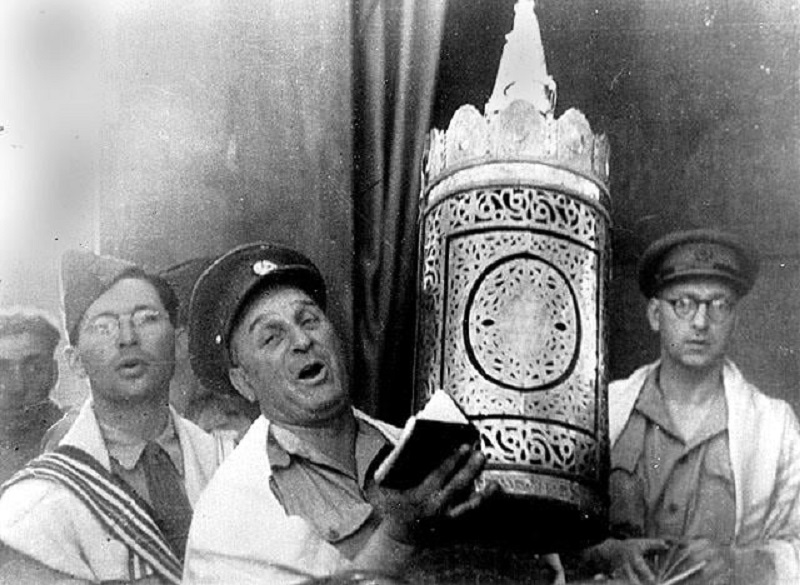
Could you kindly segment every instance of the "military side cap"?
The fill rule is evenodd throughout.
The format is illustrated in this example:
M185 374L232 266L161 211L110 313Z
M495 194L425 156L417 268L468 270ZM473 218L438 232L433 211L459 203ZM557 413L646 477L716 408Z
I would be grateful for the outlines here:
M237 318L254 293L274 284L286 284L295 286L306 292L320 307L325 308L326 300L326 289L323 277L317 268L306 256L292 249L266 242L257 242L234 248L214 261L200 276L192 293L189 312L189 349L191 366L198 379L211 389L227 392L235 392L229 381L228 372L231 365L229 350L230 337Z
M77 343L78 329L81 319L86 311L96 299L102 294L122 275L126 272L137 268L135 264L116 258L98 255L84 250L68 250L62 255L61 264L61 301L66 331L72 344Z
M646 297L651 298L667 285L675 282L698 278L715 278L730 284L739 295L745 295L752 287L758 274L759 262L754 250L733 234L715 229L698 229L672 233L656 241L646 250L641 259L639 271L639 288Z
M169 284L177 297L179 303L178 320L178 325L183 326L188 323L189 307L192 291L196 282L200 276L211 264L215 258L213 257L199 257L190 259L167 268L157 274Z

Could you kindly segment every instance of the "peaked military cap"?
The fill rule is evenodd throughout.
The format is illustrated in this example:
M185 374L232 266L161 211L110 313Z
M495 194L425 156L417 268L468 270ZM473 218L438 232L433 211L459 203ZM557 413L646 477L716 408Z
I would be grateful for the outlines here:
M157 274L168 283L174 292L179 302L178 320L178 324L182 326L188 324L189 307L192 291L199 277L211 264L215 258L213 257L198 257L170 266Z
M672 233L659 239L649 246L641 258L639 273L639 284L641 292L648 298L652 298L667 285L679 281L696 278L715 278L730 284L739 295L748 294L758 276L759 262L755 251L742 240L733 234L715 229L696 229Z
M218 391L235 392L229 381L228 372L232 364L229 352L230 337L237 318L256 292L274 284L287 284L296 286L307 293L322 309L326 304L326 289L324 280L320 272L310 259L295 250L267 242L256 242L234 248L217 259L200 275L192 293L189 312L189 343L190 363L195 374L203 384Z

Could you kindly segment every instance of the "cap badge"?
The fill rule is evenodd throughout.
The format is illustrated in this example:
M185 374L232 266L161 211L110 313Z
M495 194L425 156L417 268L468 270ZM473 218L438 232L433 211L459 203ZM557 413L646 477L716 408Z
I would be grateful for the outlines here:
M709 264L713 261L714 257L714 252L711 247L705 246L698 246L694 253L694 257L696 262L703 264Z
M259 260L253 264L252 269L255 274L259 276L263 276L269 273L279 267L274 263L267 260Z

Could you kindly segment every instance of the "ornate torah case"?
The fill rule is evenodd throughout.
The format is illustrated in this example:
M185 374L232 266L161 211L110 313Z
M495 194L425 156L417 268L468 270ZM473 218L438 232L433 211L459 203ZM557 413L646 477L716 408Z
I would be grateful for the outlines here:
M544 546L574 546L601 536L606 524L609 445L607 425L605 299L609 275L610 233L608 178L609 149L605 136L595 136L583 114L573 108L554 118L555 84L548 74L532 0L517 2L514 29L508 36L494 92L482 116L474 106L464 105L455 113L446 131L433 130L426 155L421 200L420 250L415 398L420 405L440 386L452 396L480 431L483 451L489 459L481 481L497 481L506 493L503 502L486 515L487 532L525 523L532 534L543 521L551 525Z

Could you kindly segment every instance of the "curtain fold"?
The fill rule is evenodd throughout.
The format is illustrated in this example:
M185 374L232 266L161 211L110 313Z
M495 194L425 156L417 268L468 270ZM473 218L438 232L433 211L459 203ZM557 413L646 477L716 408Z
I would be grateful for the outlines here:
M413 377L417 248L417 223L420 182L420 162L431 119L447 0L354 0L354 178L354 247L353 286L354 346L353 377L356 405L388 421L401 422L410 414Z

